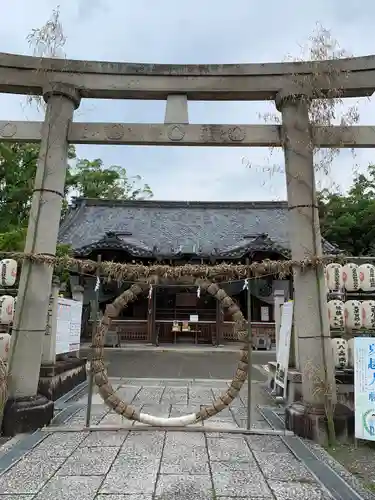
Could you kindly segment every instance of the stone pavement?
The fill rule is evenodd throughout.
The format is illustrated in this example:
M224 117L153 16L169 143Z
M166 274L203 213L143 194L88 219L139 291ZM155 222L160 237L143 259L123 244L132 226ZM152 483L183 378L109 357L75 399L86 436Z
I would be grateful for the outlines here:
M136 378L145 378L152 377L161 379L165 378L176 379L228 379L232 377L239 358L239 350L221 351L219 347L208 350L199 346L192 350L188 350L183 347L173 351L156 350L156 351L143 349L138 351L133 351L129 348L123 349L106 349L105 354L105 360L108 364L107 368L109 377ZM270 361L275 361L276 357L275 352L269 351L254 351L252 355L252 365L265 365ZM267 376L252 366L252 380L266 380ZM83 357L89 357L90 353L82 348L79 354Z
M231 430L246 427L246 386L239 399L214 419L198 425L199 429L215 426L215 432L189 432L142 430L140 425L130 423L106 408L97 394L93 395L92 424L99 427L94 431L84 430L86 396L78 397L58 415L55 430L51 427L29 436L30 446L23 445L20 453L6 463L6 458L12 451L0 458L0 500L61 500L65 499L96 500L186 500L273 499L280 500L327 499L332 498L354 500L361 497L354 492L332 496L319 479L312 463L308 467L293 449L294 440L302 441L292 436L279 435L255 434L248 435L226 432ZM141 380L118 380L111 380L118 393L146 412L162 416L175 416L192 412L202 404L209 403L217 393L225 388L225 381ZM273 432L271 422L265 418L267 409L252 407L252 427L260 432ZM259 384L254 383L252 387L254 398L260 405L269 403ZM120 430L98 430L110 426L122 425L128 427Z

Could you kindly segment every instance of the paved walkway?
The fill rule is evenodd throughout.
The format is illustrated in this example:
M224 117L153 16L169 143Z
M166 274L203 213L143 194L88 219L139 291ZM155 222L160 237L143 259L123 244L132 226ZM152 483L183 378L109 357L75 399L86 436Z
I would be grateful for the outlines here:
M127 348L122 350L116 349L106 349L105 358L108 363L108 373L110 377L133 377L146 378L151 377L163 379L164 377L176 379L189 379L195 377L201 379L228 379L232 377L238 361L238 351L221 352L217 350L213 352L198 348L193 351L187 351L183 349L165 352L161 351L150 351L144 350L132 351ZM254 351L252 358L252 365L265 365L270 361L275 361L276 357L275 353L270 351ZM266 380L266 376L252 366L252 380ZM88 355L88 351L81 350L83 356Z
M21 440L0 457L0 500L79 500L169 500L176 499L185 500L274 499L278 500L329 499L355 500L361 498L337 476L327 481L327 466L317 459L300 439L285 434L281 422L272 408L263 407L270 404L258 383L252 386L254 399L261 407L252 409L252 426L254 434L231 433L227 431L246 427L246 387L231 407L212 420L198 426L196 432L144 430L137 424L132 425L104 407L99 396L94 394L91 420L96 430L84 431L86 395L57 404L61 410L54 426ZM218 392L225 388L225 381L144 380L117 380L112 381L118 393L149 413L165 416L174 416L189 413L203 403L209 403ZM122 430L99 430L111 425L128 425ZM208 426L216 426L215 431L210 430Z

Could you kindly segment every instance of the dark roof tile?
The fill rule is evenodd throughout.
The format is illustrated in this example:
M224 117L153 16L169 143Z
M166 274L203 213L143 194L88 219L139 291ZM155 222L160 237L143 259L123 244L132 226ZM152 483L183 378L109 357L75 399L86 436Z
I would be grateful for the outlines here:
M138 248L134 255L146 254L156 246L159 254L166 256L181 253L193 253L194 248L199 255L209 255L215 253L215 249L235 251L237 247L245 247L253 241L259 243L259 235L266 234L268 242L278 248L289 249L288 224L288 212L286 202L210 202L134 201L90 200L81 199L76 201L60 227L59 242L71 244L75 251L93 244L105 238L108 232L120 233L119 238L128 249ZM325 241L324 248L326 252L334 252L338 249Z

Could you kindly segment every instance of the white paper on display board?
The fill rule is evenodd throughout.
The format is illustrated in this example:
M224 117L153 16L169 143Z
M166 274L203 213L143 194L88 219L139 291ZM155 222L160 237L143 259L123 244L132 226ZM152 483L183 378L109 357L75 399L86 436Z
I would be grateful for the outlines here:
M355 408L355 438L364 440L375 441L375 338L371 337L357 337L354 341L354 386Z
M262 306L261 309L261 321L264 322L268 322L270 321L269 314L269 307L267 306Z
M59 298L57 308L56 342L56 355L79 350L80 344L82 310L82 302L72 300L72 299Z
M283 304L282 310L281 323L279 335L279 343L277 351L277 362L275 378L275 384L276 384L284 389L284 398L286 393L288 369L289 365L291 337L293 320L293 308L294 304L293 301L289 301Z

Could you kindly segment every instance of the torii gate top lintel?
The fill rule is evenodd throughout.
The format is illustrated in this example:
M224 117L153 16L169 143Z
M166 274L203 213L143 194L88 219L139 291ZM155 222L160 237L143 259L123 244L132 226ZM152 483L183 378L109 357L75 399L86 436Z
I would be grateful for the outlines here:
M261 100L274 99L279 90L298 81L314 75L332 75L328 78L321 78L319 82L320 90L329 92L333 86L341 89L342 97L367 96L375 92L375 55L324 61L245 64L193 64L187 65L111 62L46 58L0 53L0 92L32 94L41 95L48 75L48 81L71 84L80 90L81 96L89 98L140 99L165 100L170 94L184 94L190 100Z

